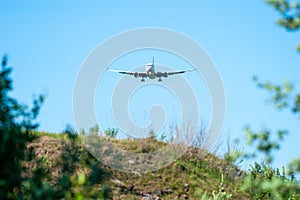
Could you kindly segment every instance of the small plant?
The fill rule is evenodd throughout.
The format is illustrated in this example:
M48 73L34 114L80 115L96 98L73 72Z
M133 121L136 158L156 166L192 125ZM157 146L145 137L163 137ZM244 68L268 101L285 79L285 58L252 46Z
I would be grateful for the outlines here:
M240 144L240 140L237 138L231 139L230 135L228 135L226 141L225 152L223 156L223 159L228 162L238 166L240 164L243 162L243 158L245 157L245 153L243 149L241 148Z
M98 124L94 125L96 126L90 128L89 132L91 132L88 134L93 135L98 135L99 133L100 128Z
M228 194L225 189L224 184L224 176L222 173L221 177L221 181L219 187L217 191L215 190L213 190L212 195L214 200L220 200L227 199L231 199L232 195L233 194Z
M69 139L75 140L76 138L77 140L78 135L75 131L75 129L71 126L73 125L67 124L64 130L63 129L63 133L67 135Z
M222 173L221 177L221 181L219 185L218 190L213 190L211 193L207 191L203 191L202 189L198 188L195 190L194 197L198 199L207 200L221 200L230 199L232 198L232 194L228 194L224 186L224 177Z
M154 131L154 130L151 129L149 133L151 139L156 139L157 136L156 135Z
M165 133L162 133L160 137L160 141L164 141L166 138L167 137Z
M115 138L116 137L118 133L118 129L114 128L110 128L105 131L105 135L109 137L110 138Z
M105 200L110 198L110 190L109 186L105 185L101 188L101 190L103 198L104 200L105 198Z
M212 195L214 200L220 200L227 199L231 199L232 195L233 194L227 194L224 188L222 187L217 191L213 190Z

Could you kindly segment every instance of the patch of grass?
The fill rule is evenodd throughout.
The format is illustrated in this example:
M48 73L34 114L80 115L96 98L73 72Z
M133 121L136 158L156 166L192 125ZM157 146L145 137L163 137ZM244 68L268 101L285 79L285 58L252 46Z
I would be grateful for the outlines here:
M46 136L56 139L61 139L63 138L63 134L61 133L52 133L40 131L34 131L33 134L34 135L38 137L45 136Z
M116 140L118 139L109 140L113 143L118 147L121 149L131 152L138 153L148 153L153 152L165 146L166 144L166 143L156 140L155 139L150 137L151 138L139 139L128 139Z

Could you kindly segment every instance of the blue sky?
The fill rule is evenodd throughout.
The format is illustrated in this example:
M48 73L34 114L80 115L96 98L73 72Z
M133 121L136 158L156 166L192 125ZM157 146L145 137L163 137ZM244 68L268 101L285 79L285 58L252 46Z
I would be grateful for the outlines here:
M259 90L252 81L252 76L257 75L261 80L279 82L288 79L300 90L299 75L299 57L294 48L299 42L299 33L291 33L276 25L277 13L262 1L250 1L246 3L238 0L226 1L108 1L91 1L87 3L70 1L2 1L0 16L1 31L0 36L0 55L9 54L9 62L13 67L14 90L13 95L24 103L30 103L34 94L47 93L47 98L39 118L41 130L57 132L63 130L66 124L73 124L72 107L72 95L76 76L83 61L94 48L102 42L114 35L131 29L147 27L158 27L170 29L180 32L192 38L206 50L216 65L223 79L227 99L226 110L226 118L223 135L230 134L232 138L236 137L243 138L243 129L247 124L256 129L264 126L274 130L286 128L291 131L284 143L280 152L276 153L276 165L282 165L295 156L299 156L299 117L291 115L289 111L276 111L272 105L268 104L266 92ZM138 59L134 61L127 59L120 68L125 69L136 63L143 64L152 60L152 56L147 60ZM172 65L176 63L164 63Z

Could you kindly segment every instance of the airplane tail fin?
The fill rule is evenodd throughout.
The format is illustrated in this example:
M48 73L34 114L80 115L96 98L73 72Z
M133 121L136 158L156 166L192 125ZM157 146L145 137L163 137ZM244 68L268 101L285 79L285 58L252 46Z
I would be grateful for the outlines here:
M153 67L154 65L154 56L152 61Z

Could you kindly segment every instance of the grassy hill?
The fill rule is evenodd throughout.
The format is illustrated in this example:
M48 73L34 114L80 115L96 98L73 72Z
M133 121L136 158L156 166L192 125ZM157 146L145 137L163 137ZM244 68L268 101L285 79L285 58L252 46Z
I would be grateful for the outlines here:
M49 198L72 198L83 199L87 198L104 199L202 199L224 199L228 198L237 199L249 199L249 194L240 191L240 186L245 173L241 171L236 167L229 163L201 149L189 147L187 151L177 160L170 165L159 170L143 174L137 174L125 172L109 168L91 156L77 137L70 137L65 134L53 134L39 133L37 139L27 145L27 161L23 163L24 169L23 176L31 179L37 176L42 176L42 184L47 183L46 188L42 193ZM110 139L120 148L129 151L140 153L148 152L162 147L165 143L156 140L152 138L132 140L122 140ZM35 188L42 188L38 186Z

